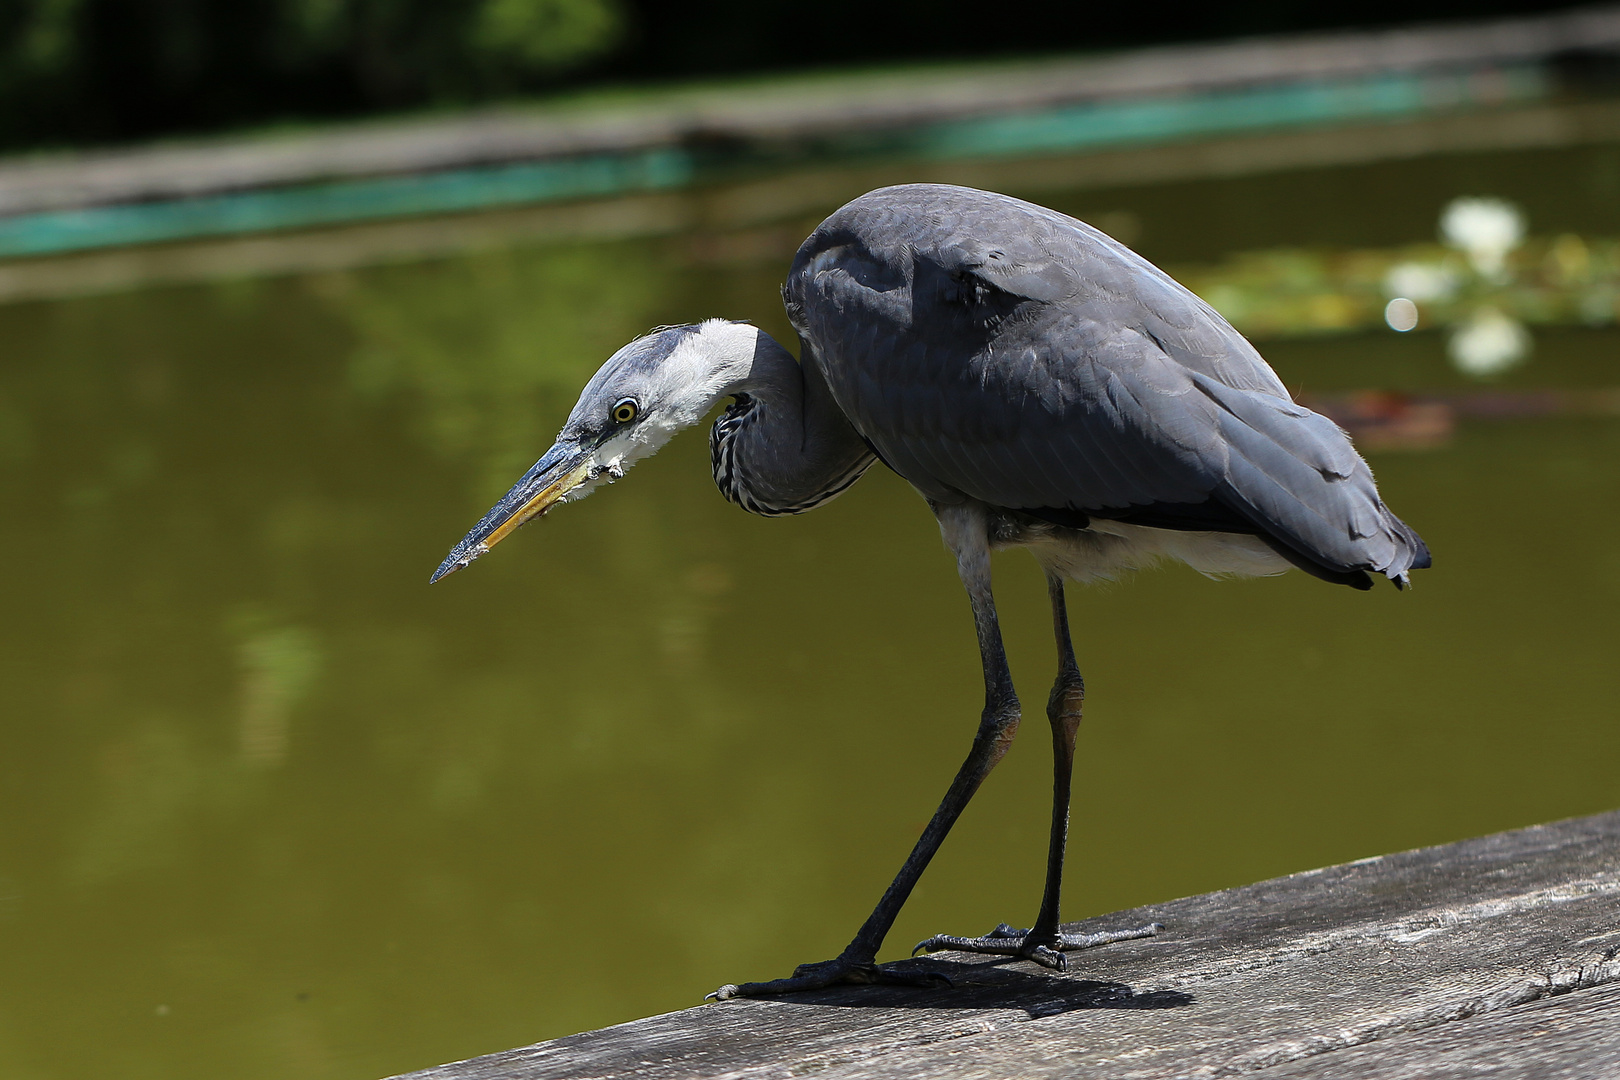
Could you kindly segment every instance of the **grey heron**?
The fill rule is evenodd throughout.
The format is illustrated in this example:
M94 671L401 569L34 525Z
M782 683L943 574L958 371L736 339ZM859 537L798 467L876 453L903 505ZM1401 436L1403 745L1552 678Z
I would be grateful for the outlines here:
M590 379L553 445L448 555L432 580L457 570L549 507L586 496L730 398L709 435L714 479L728 501L768 517L806 512L839 495L879 461L911 483L932 508L968 595L982 661L986 699L968 756L897 876L843 954L773 981L724 986L713 997L773 995L845 982L929 982L937 975L876 965L876 954L907 897L973 794L1006 751L1020 722L1020 707L1005 657L991 585L992 550L1029 548L1046 573L1059 666L1047 707L1054 748L1054 794L1044 894L1036 920L1027 931L1002 926L980 938L939 935L918 946L1016 956L1063 971L1066 951L1155 932L1153 925L1083 937L1061 931L1060 900L1074 747L1085 692L1068 629L1064 587L1174 558L1210 575L1269 575L1295 567L1325 581L1366 589L1377 572L1401 587L1430 557L1419 536L1384 506L1367 465L1335 423L1297 404L1253 346L1205 303L1135 252L1075 218L1003 195L944 185L906 185L870 191L829 216L799 248L782 291L800 342L800 359L751 324L719 319L657 330L622 347Z

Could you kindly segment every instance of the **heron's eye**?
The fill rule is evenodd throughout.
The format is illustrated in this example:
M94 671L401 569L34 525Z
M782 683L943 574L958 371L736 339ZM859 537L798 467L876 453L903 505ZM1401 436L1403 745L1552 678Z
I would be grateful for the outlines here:
M612 419L619 424L628 424L638 416L638 405L633 399L627 398L621 400L614 405L611 411Z

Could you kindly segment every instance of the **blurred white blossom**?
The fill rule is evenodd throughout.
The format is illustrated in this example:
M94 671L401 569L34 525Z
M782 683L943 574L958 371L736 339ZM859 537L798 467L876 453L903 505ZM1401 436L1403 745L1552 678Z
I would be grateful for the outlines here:
M1531 335L1521 323L1493 307L1483 307L1474 312L1472 316L1454 331L1449 342L1449 353L1455 365L1465 373L1475 376L1495 375L1512 367L1528 357L1532 344Z
M1460 197L1452 201L1445 209L1441 218L1441 233L1447 244L1464 252L1476 271L1489 278L1501 277L1506 255L1522 242L1525 232L1525 218L1516 206L1502 199Z

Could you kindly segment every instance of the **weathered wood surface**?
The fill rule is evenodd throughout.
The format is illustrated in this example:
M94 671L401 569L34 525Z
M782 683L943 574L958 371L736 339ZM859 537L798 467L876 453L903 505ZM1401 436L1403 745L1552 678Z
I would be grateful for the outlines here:
M1500 1009L1335 1053L1319 1055L1266 1071L1266 1080L1329 1080L1352 1077L1362 1080L1474 1080L1486 1077L1533 1077L1537 1080L1590 1080L1620 1076L1620 982L1601 987L1549 997L1516 1008Z
M1059 977L1028 964L949 954L910 962L951 973L956 990L854 986L773 1000L710 1004L411 1074L409 1080L537 1080L556 1077L903 1077L1213 1077L1262 1070L1275 1077L1620 1077L1620 815L1616 812L1343 865L1090 920L1080 930L1162 921L1163 935L1071 955L1072 973Z

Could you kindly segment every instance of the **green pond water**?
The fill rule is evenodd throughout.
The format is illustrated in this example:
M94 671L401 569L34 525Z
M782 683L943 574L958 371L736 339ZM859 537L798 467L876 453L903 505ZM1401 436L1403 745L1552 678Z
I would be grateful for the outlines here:
M786 332L776 292L785 256L718 261L684 236L500 250L405 266L0 307L0 1075L16 1079L371 1078L697 1003L720 982L775 977L842 948L912 844L969 744L982 693L967 603L924 503L880 468L835 503L800 519L753 519L714 493L702 433L688 434L615 487L531 526L461 575L426 586L442 555L547 444L585 377L619 344L650 326L721 314ZM1437 447L1370 454L1388 501L1432 544L1437 564L1408 592L1357 593L1303 577L1217 583L1176 568L1070 594L1078 649L1090 690L1078 769L1066 912L1074 918L1341 861L1620 806L1620 416L1567 414L1462 420ZM1533 232L1620 235L1620 148L1601 147L1040 196L1061 209L1130 223L1141 251L1174 265L1275 245L1376 247L1432 240L1437 210L1455 194L1503 195L1525 206ZM935 932L976 932L1033 917L1042 884L1050 747L1039 714L958 825L893 931L886 957ZM1288 383L1313 392L1461 389L1440 333L1380 331L1262 343ZM1620 385L1620 330L1538 329L1534 358L1491 386L1595 391ZM1053 664L1043 586L1029 557L1010 552L996 563L1003 624L1026 704L1043 703Z

